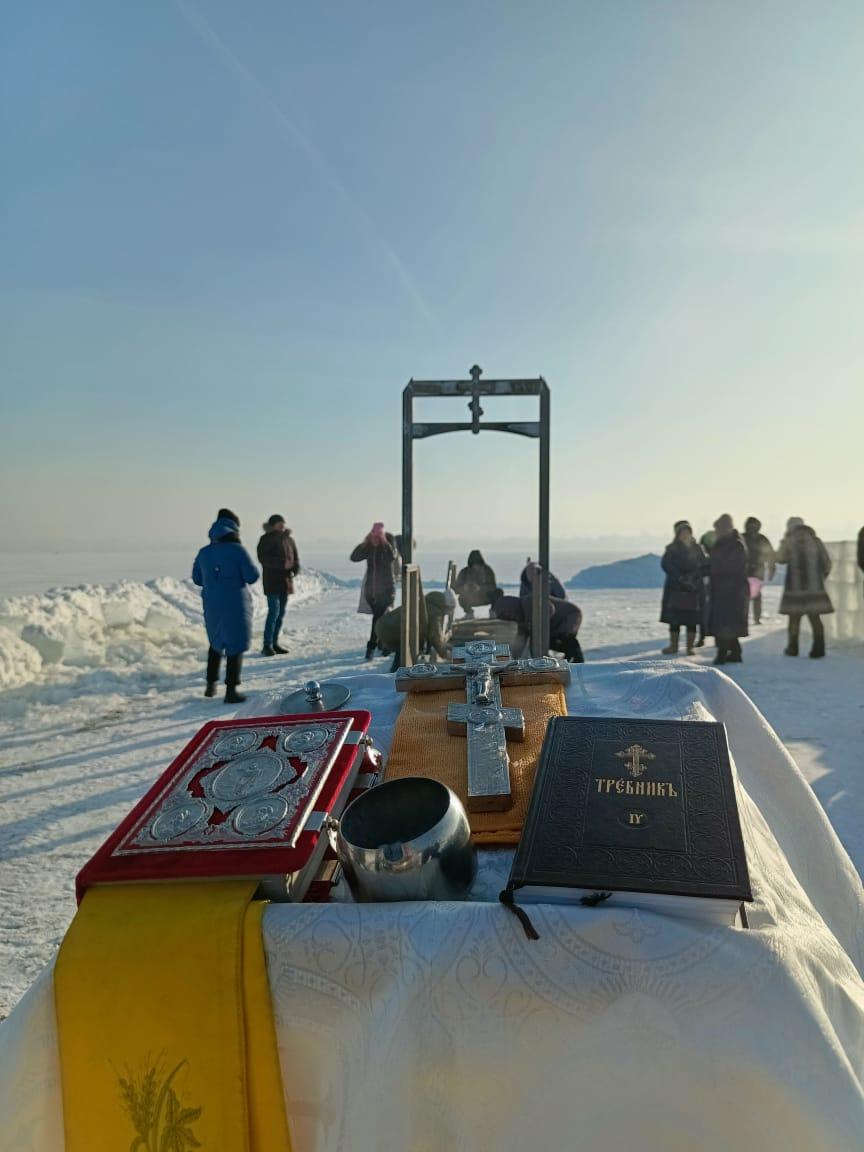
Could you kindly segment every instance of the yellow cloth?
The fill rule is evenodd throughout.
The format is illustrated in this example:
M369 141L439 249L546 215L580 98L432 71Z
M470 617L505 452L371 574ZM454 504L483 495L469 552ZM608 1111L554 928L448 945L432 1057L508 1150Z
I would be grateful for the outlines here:
M199 1147L211 1152L291 1152L261 932L262 903L251 903L254 880L96 886L87 893L60 947L54 977L61 1068L66 1152L135 1148L136 1152L181 1152Z
M426 776L436 779L453 790L467 807L467 743L465 737L448 735L446 724L447 706L450 702L465 703L464 690L408 693L399 715L385 772L386 781L408 776ZM566 714L566 700L563 687L558 684L503 688L502 695L504 706L521 708L525 721L525 738L523 742L507 741L513 804L506 812L468 812L475 844L518 844L532 792L537 763L549 718Z

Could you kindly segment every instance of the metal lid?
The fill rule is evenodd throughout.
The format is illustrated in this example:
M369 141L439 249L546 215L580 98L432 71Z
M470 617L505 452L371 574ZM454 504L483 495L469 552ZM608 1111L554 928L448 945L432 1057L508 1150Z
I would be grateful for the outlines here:
M319 682L311 679L304 687L282 697L279 707L282 714L298 714L340 710L350 698L350 689L343 684L329 681Z

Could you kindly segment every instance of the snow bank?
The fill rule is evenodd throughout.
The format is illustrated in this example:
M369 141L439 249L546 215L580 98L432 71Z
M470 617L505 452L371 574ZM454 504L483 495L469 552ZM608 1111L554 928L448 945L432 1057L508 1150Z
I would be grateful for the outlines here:
M37 650L22 640L12 631L5 627L0 626L0 690L17 687L35 679L41 671L42 659Z
M110 585L83 585L72 588L55 588L43 594L15 596L0 600L0 691L27 686L73 686L85 673L91 677L97 671L112 672L111 680L144 677L151 682L165 676L176 677L194 669L206 644L200 590L189 580L164 577L144 583L124 580ZM296 577L292 606L317 600L328 590L342 587L342 582L328 574L310 570ZM260 626L266 613L266 603L259 584L252 587L254 618Z

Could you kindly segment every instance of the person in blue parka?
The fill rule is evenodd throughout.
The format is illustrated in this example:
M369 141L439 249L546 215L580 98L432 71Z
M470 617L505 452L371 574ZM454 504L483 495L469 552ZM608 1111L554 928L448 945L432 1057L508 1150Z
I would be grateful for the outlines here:
M201 587L205 622L210 648L208 653L205 696L210 697L215 695L223 652L227 658L225 703L242 703L246 697L238 692L243 654L251 645L252 601L248 586L258 580L259 572L239 539L239 522L226 516L219 516L209 530L210 544L200 550L194 562L192 576L194 583Z

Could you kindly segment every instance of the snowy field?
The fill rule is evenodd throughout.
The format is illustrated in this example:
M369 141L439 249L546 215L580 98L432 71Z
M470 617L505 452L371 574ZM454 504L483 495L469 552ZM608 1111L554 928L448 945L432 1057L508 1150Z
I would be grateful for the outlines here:
M203 667L206 650L198 589L173 575L143 583L128 581L12 596L0 602L0 1017L7 1014L56 949L74 912L73 879L80 867L204 721L234 714L219 700L203 699ZM726 671L745 689L791 751L815 791L860 873L864 867L864 785L861 780L864 739L864 645L834 647L825 661L783 658L783 621L776 616L779 589L766 589L766 622L745 645L745 662ZM291 650L288 657L265 659L252 651L244 667L243 688L250 694L361 671L387 671L389 658L366 664L362 659L369 619L356 613L358 592L335 577L308 569L297 581L297 593L290 602L283 640ZM659 591L584 591L577 595L585 617L581 637L588 661L658 659L666 631L658 622ZM256 594L256 638L260 638L264 601ZM706 647L695 660L709 663L714 651Z

